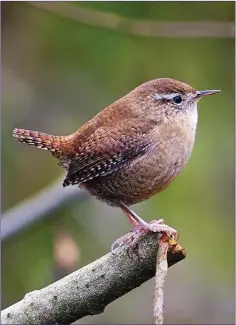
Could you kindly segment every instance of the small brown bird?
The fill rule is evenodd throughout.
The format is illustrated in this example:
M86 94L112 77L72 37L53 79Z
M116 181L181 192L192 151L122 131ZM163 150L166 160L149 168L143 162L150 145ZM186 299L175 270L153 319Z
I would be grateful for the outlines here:
M217 90L198 91L183 82L167 78L160 78L142 84L114 103L104 109L74 133L67 136L55 136L35 131L14 128L13 135L18 141L50 151L59 161L60 165L66 169L67 175L63 183L64 187L78 184L92 195L112 206L119 206L128 217L134 231L153 230L152 224L144 221L131 210L128 206L141 202L162 191L172 182L188 161L193 148L198 117L197 104L202 97L220 92ZM154 230L175 232L172 228L162 224L163 220L159 220L158 225Z

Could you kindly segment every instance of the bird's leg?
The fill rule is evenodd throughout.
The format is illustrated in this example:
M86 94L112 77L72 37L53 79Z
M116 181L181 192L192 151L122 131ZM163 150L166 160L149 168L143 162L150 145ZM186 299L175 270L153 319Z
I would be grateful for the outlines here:
M138 216L138 215L122 202L119 202L119 205L125 214L128 218L132 226L132 234L130 234L123 236L114 242L111 247L111 251L114 252L114 250L118 245L118 247L132 243L134 246L137 243L140 237L150 231L151 232L164 232L170 235L171 236L177 236L177 231L169 226L164 224L164 220L162 219L156 220L149 223L148 223Z
M135 233L138 229L139 232L142 228L143 230L147 229L148 225L148 223L141 218L133 211L127 206L122 202L118 203L125 214L128 218L132 226L132 229Z
M165 220L161 219L148 223L141 218L133 211L127 206L123 203L121 201L119 205L128 218L133 228L132 230L135 232L140 231L144 231L149 232L147 231L156 232L166 232L170 234L171 235L176 235L177 231L169 226L164 224L164 221Z
M131 214L124 208L121 205L121 208L125 215L127 216L130 223L132 227L132 231L135 232L140 231L140 225L138 221L137 223L137 219L133 217L133 215L134 214L136 214L132 211L130 212L134 213L132 214ZM141 218L139 219L143 221ZM139 218L137 215L136 216Z

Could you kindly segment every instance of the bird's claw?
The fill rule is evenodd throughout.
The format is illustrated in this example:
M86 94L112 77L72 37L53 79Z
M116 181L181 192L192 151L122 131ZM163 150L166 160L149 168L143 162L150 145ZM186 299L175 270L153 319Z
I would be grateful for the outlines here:
M149 223L146 223L146 227L137 229L137 227L127 234L114 241L111 246L111 252L114 256L115 254L115 250L120 249L118 248L125 247L130 248L136 246L140 238L141 237L145 234L149 232L161 232L165 233L170 237L175 238L173 239L178 240L178 232L173 228L165 224L163 219L158 219L160 220L154 220Z
M173 239L178 240L179 236L177 231L173 228L165 224L163 219L158 219L160 220L154 220L149 223L148 224L148 230L151 232L163 232L167 234L170 237L175 238Z
M112 254L115 255L115 254L114 250L120 247L121 246L119 242L119 239L118 239L114 241L111 245L110 249Z
M132 244L132 242L134 238L134 234L136 234L132 231L128 232L130 233L124 235L113 242L111 246L111 252L114 256L115 254L115 250L120 248L124 246L126 246L128 247L131 242Z

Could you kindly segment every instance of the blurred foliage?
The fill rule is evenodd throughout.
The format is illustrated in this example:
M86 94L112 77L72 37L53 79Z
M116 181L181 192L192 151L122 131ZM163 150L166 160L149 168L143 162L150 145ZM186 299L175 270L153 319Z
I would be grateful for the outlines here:
M63 172L54 159L47 153L15 143L12 138L12 127L30 128L53 134L70 134L101 109L144 81L160 77L172 77L186 82L199 89L222 89L221 94L203 100L199 106L199 122L195 147L189 164L173 184L164 192L133 208L148 221L162 216L168 224L179 230L181 244L187 248L187 259L169 271L165 300L166 321L170 323L233 323L234 247L234 71L234 39L202 38L171 38L135 37L128 34L81 24L35 8L28 3L2 2L2 82L2 203L4 212L48 184ZM76 267L80 267L107 252L111 242L130 229L128 223L121 211L106 206L92 198L83 204L62 208L59 214L50 216L2 244L2 307L16 302L27 292L43 287L56 279L53 239L57 231L66 230L77 244L82 254ZM215 21L234 21L234 2L77 2L70 4L103 11L112 12L132 18L178 21L210 20ZM109 306L103 315L85 318L85 322L147 323L151 321L152 287L147 284ZM143 311L137 311L137 305L142 302Z

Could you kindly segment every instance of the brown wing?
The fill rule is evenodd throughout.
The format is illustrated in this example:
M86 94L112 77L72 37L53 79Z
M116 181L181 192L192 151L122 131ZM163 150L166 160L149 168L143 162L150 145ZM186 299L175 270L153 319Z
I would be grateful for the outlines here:
M115 130L110 127L108 128L101 128L92 134L83 145L79 147L75 156L71 158L68 169L68 173L64 181L63 186L73 185L90 180L97 177L101 177L115 172L141 155L145 154L150 144L144 131L142 132L137 124L131 128L128 122L127 124L116 126Z

